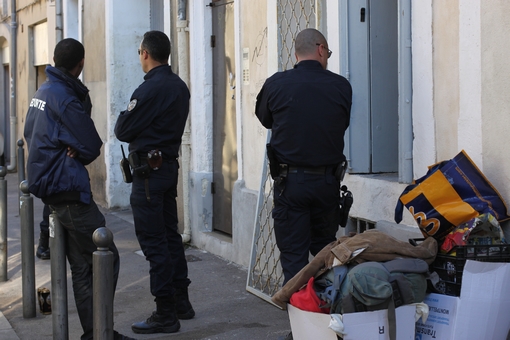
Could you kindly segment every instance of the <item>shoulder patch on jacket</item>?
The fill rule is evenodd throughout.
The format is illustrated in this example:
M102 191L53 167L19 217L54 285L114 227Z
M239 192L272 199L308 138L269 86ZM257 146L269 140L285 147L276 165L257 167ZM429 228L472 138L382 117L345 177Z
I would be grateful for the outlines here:
M132 99L128 105L127 109L128 111L132 111L136 106L137 102L137 99L133 99L133 101Z

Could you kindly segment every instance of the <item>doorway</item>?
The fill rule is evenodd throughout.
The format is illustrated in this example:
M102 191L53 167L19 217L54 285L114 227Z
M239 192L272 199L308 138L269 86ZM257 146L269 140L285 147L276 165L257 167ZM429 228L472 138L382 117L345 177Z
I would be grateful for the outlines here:
M235 1L215 1L211 4L213 13L211 42L213 49L213 182L212 186L213 206L213 229L231 235L232 231L232 195L235 183L238 177L237 150L236 109L235 86L236 86L235 61L234 12Z

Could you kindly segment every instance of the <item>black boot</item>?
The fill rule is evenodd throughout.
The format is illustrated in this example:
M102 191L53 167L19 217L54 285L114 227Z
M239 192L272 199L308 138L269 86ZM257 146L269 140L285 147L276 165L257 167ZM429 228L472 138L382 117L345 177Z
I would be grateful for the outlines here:
M161 333L172 333L177 332L180 328L180 324L176 315L175 304L172 297L156 297L156 306L157 308L147 320L135 323L131 326L134 333L144 334Z
M49 237L49 233L47 233L41 232L39 242L36 253L36 256L41 259L44 260L50 259Z
M188 288L176 288L175 291L174 298L176 309L177 317L182 320L186 320L191 319L195 316L195 312L189 300L188 292Z

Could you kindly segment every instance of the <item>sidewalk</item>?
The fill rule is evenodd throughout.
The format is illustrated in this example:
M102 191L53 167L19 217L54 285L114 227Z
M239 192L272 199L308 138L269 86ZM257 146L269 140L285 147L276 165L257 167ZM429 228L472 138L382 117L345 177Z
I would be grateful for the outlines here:
M251 294L246 291L247 270L207 252L191 247L186 249L190 278L192 282L189 288L190 299L196 312L195 318L190 320L181 320L181 330L173 334L138 335L131 332L131 323L146 319L156 307L149 290L149 264L142 255L134 233L131 210L102 210L106 218L107 226L113 233L115 242L120 254L120 273L114 303L114 329L125 335L139 339L167 339L212 340L245 339L249 340L268 339L274 340L289 333L290 327L287 313ZM52 340L52 315L41 315L37 304L37 317L30 319L24 319L22 305L22 287L19 203L18 199L17 174L8 174L5 178L8 182L8 281L0 283L0 340ZM69 339L79 339L82 332L74 302L69 266L68 267L68 303ZM35 258L36 288L43 287L51 288L50 261ZM39 223L42 218L42 202L34 197L34 237L36 245L39 237Z

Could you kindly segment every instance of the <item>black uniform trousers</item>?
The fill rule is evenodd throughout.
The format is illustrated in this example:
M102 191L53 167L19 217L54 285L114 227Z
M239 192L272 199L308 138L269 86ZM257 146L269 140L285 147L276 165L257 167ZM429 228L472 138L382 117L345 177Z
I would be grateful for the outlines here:
M172 161L164 160L159 170L150 170L149 177L145 178L133 175L132 192L130 198L134 220L136 235L142 251L150 265L150 286L151 294L156 297L167 297L173 295L176 288L187 288L190 283L182 238L178 230L177 205L176 201L177 193L178 171L179 165L177 160Z
M324 174L307 173L300 167L296 173L289 173L282 182L274 185L274 207L273 211L274 229L277 245L280 251L280 261L284 276L284 284L288 281L307 265L310 253L314 256L328 244L336 240L336 234L338 230L337 214L339 199L339 188L340 184L331 170Z

